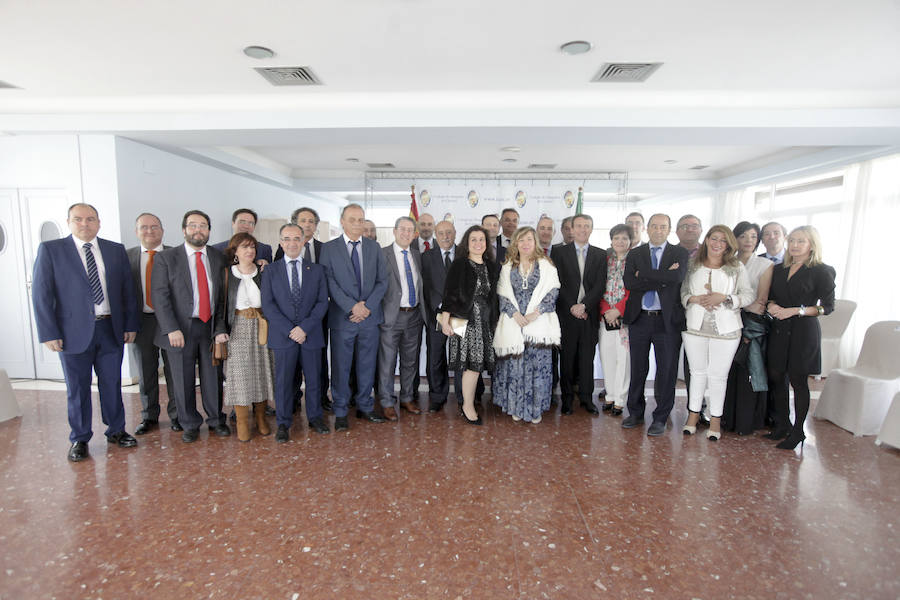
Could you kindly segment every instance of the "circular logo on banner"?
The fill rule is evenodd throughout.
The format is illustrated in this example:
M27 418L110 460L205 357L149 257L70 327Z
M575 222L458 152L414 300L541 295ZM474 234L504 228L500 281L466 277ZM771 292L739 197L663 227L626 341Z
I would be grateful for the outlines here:
M421 205L424 207L428 207L431 201L430 194L427 190L422 190L420 197Z
M523 208L526 203L526 195L524 191L520 190L516 193L515 200L516 204L519 208Z
M471 190L468 194L468 202L469 206L475 208L478 204L479 200L477 192L475 190Z
M454 222L454 218L453 214L448 212L444 214L443 219L445 221L452 223Z
M575 200L574 195L572 191L566 191L564 195L564 202L567 208L571 208L574 204Z

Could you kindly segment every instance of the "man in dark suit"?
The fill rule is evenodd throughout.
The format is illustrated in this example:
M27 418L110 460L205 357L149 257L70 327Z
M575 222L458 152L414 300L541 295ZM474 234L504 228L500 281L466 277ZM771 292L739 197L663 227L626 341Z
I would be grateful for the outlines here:
M128 249L127 253L135 286L136 303L140 317L140 329L130 349L139 368L139 388L142 407L142 421L135 431L135 435L143 435L157 427L160 412L158 374L159 358L162 353L165 380L169 396L167 404L167 411L172 430L181 431L173 389L170 365L167 353L156 346L154 342L158 326L152 303L151 292L152 270L156 255L169 247L162 244L164 230L158 217L150 213L142 213L136 218L135 229L140 245Z
M446 349L447 338L435 319L440 310L446 279L446 274L455 257L455 241L456 233L454 225L448 221L440 221L435 228L436 246L422 255L422 268L425 308L426 353L427 361L426 371L429 387L429 412L439 412L447 401L449 391L449 376ZM461 372L460 371L456 389L460 389Z
M308 207L302 207L293 211L290 218L290 223L299 226L304 236L300 251L301 259L314 264L319 264L320 260L322 244L315 236L320 220L318 213L313 209ZM325 342L321 350L320 391L320 405L326 411L332 411L332 402L328 399L329 379L327 355L328 336L327 321L323 318L322 329ZM304 370L298 367L295 371L294 392L294 406L295 410L299 408L302 400L301 379ZM284 257L284 249L279 245L275 257L276 261Z
M168 249L156 256L152 273L151 295L158 324L156 345L169 353L179 422L184 429L181 439L187 444L197 440L203 419L197 409L194 376L195 366L199 364L202 403L209 429L220 437L229 436L230 432L222 412L217 373L212 361L211 345L215 334L224 334L224 299L222 291L223 272L225 259L221 252L208 246L210 223L208 215L198 210L190 210L183 216L182 227L185 244Z
M399 217L393 231L395 242L382 249L388 273L388 283L382 304L384 319L380 326L380 341L377 366L379 386L378 394L385 418L392 422L398 419L393 393L394 387L394 375L399 354L400 389L399 400L400 407L412 414L421 414L418 406L419 360L423 325L425 317L425 303L423 297L422 265L420 253L411 247L416 235L416 223L411 217Z
M502 239L500 235L500 219L494 214L487 214L482 217L481 224L484 229L488 232L488 243L493 249L495 261L498 265L502 264L505 259L506 248L502 243Z
M519 212L514 208L508 207L501 210L501 215L500 222L502 230L502 234L498 238L500 245L504 248L508 248L511 242L512 237L519 225Z
M629 339L631 366L631 378L627 403L629 415L622 423L623 428L636 428L644 423L645 401L643 393L649 369L649 351L652 343L656 359L655 397L657 406L653 413L653 421L647 433L650 437L663 435L668 417L674 405L678 357L681 345L681 333L685 325L685 316L680 296L680 286L687 272L688 252L680 246L668 244L666 240L671 229L671 220L666 214L655 214L649 219L647 229L650 242L630 251L626 260L623 285L630 291L622 321L629 325Z
M362 237L365 215L364 210L357 204L348 204L342 211L340 220L344 233L340 237L323 244L320 262L325 267L330 297L328 320L331 339L332 390L336 431L348 430L347 416L350 398L349 381L350 366L354 355L357 362L357 417L376 423L385 422L382 417L374 413L374 400L371 395L374 380L379 336L379 324L383 321L382 302L387 286L387 269L382 250L375 241Z
M572 223L574 238L573 243L553 248L551 257L557 268L561 285L557 305L562 337L560 355L561 411L563 415L573 414L574 387L577 382L579 400L583 408L592 415L598 415L599 411L593 403L592 394L594 385L593 372L594 357L598 340L598 328L599 324L598 305L606 287L607 261L606 251L588 244L593 228L592 218L585 214L574 215Z
M785 244L788 233L786 228L781 224L777 222L769 222L764 225L761 230L761 240L766 250L758 255L771 260L776 266L782 264L784 260L785 250Z
M274 351L275 365L275 393L277 428L275 440L281 444L290 440L289 432L293 421L296 372L305 375L307 392L306 411L310 428L319 433L326 434L330 431L324 420L319 394L322 352L325 342L321 324L328 308L327 284L322 266L301 257L305 239L303 230L297 225L285 224L280 228L279 235L284 258L275 262L263 272L261 291L263 313L269 321L268 347Z
M101 225L96 209L89 204L80 203L69 206L67 222L73 235L40 244L34 266L32 294L39 340L51 351L59 352L66 383L71 446L67 458L75 463L88 457L88 441L92 438L91 369L97 374L102 420L107 427L105 434L109 443L124 447L136 446L137 440L125 431L125 413L121 392L121 366L125 344L133 341L139 326L134 284L124 247L120 244L96 237Z
M257 213L251 209L247 208L240 208L235 210L232 216L232 231L233 235L239 233L248 233L252 235L258 220ZM256 263L261 266L271 263L273 259L271 246L257 240L257 246ZM210 246L223 253L227 247L231 238Z

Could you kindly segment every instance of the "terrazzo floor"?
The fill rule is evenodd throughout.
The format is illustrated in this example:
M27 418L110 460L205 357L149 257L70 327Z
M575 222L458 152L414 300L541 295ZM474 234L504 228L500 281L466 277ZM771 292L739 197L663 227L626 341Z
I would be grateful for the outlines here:
M287 445L257 435L249 444L201 433L199 442L185 446L163 417L162 428L140 438L137 449L107 448L95 399L95 432L89 461L69 464L64 391L16 389L24 417L0 424L0 599L97 598L453 599L610 598L872 599L900 597L900 506L900 452L849 434L828 422L810 420L804 450L781 451L761 437L727 434L717 443L670 428L662 438L648 438L643 430L622 430L621 418L577 412L563 418L556 404L538 425L517 423L488 406L483 427L469 426L458 416L453 397L441 414L402 414L398 423L372 424L351 419L350 432L318 436L298 417ZM138 394L125 394L129 432L141 421ZM672 421L682 423L685 413L683 390Z

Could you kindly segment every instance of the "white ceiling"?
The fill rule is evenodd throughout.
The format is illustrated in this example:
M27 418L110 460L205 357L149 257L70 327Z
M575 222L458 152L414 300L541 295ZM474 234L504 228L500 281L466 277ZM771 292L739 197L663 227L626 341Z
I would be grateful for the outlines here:
M297 178L359 177L364 167L344 161L353 156L364 162L393 162L401 170L515 170L533 162L559 163L559 170L624 170L651 178L714 178L828 147L900 145L900 4L894 0L864 0L850 4L833 0L759 1L751 3L649 0L639 3L562 0L551 4L534 0L378 0L333 0L323 3L271 0L253 3L218 0L150 2L33 0L0 2L0 79L22 89L0 89L0 130L19 134L49 132L112 132L157 145L234 158L233 163ZM645 84L594 84L588 82L606 61L665 63ZM259 66L310 66L326 85L320 87L274 88L252 70ZM559 45L575 38L591 41L594 51L574 58L561 54ZM269 45L278 55L270 61L256 61L240 52L249 44ZM523 147L514 166L500 161L505 144ZM710 164L706 171L688 171L695 164Z

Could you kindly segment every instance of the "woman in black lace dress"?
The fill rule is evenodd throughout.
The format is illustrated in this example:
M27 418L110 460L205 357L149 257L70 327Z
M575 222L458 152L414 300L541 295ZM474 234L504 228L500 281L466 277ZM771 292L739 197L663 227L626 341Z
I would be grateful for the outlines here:
M471 424L481 425L482 421L474 406L474 397L479 376L482 371L491 371L494 365L493 334L498 318L496 287L499 270L493 259L492 249L487 243L487 231L476 224L466 231L456 251L456 257L447 274L440 319L443 331L450 339L449 367L454 370L462 370L463 416Z

